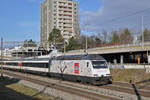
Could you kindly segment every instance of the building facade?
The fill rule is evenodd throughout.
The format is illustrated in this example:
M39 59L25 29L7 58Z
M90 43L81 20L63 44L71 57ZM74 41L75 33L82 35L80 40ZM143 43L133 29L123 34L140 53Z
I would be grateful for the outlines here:
M57 29L61 30L61 34L63 35L64 39L68 39L73 36L74 37L78 37L79 33L78 15L78 2L74 2L73 0L47 0L41 3L41 43L45 43L48 42L49 34L51 31L52 33L53 28L57 28Z

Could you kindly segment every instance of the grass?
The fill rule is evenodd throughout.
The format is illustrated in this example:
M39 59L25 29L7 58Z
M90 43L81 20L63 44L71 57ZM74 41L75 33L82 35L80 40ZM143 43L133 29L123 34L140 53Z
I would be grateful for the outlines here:
M49 96L34 89L32 89L17 83L18 82L10 82L12 81L7 79L3 80L5 79L0 79L0 93L4 93L7 95L2 96L4 97L8 95L6 93L10 94L9 95L9 98L12 94L13 95L16 93L9 91L11 90L7 90L10 89L26 96L33 98L33 100L35 99L40 100L57 100L56 98ZM133 83L140 82L146 80L148 80L148 81L143 83L143 82L141 83L145 84L146 83L150 84L150 73L145 73L147 72L143 69L111 69L111 73L113 81L128 82L130 82L131 79ZM2 99L5 100L11 100L9 99ZM9 92L11 93L9 93L7 92ZM0 98L1 100L1 96ZM20 100L19 98L18 100Z
M35 98L41 100L57 100L55 98L42 93L39 93L39 91L26 87L20 84L14 83L16 84L7 85L6 87L11 89L22 94Z
M145 73L147 72L143 69L111 69L111 73L113 81L127 82L131 82L129 81L132 80L132 82L137 83L135 82L140 82L145 80L149 80L150 78L150 73Z

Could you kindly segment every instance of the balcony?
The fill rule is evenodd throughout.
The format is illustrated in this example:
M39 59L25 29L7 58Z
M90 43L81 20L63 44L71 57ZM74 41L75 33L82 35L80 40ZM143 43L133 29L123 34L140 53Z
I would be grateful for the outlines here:
M68 5L68 7L72 8L72 5Z
M72 10L67 9L69 10L64 10L64 12L71 12L72 14Z
M59 13L59 16L63 16L63 13Z
M63 26L63 23L61 22L58 23L60 24L58 25Z
M64 23L64 21L63 20L59 20L59 23Z
M64 7L64 6L67 7L68 5L63 3L61 4L59 4L59 6Z
M71 13L72 15L72 10L64 10L64 13Z
M72 24L63 24L64 26L64 28L72 28Z
M70 14L64 14L64 17L69 16L67 17L72 18L72 15Z
M63 29L67 31L72 30L72 27L68 28L67 29L64 25Z
M68 30L69 34L70 33L74 32L72 30Z
M71 5L66 6L69 8L73 8L73 6Z
M65 20L64 23L71 23L73 22L69 20Z
M64 15L72 16L72 12L64 12Z
M68 5L72 5L72 2L68 2Z
M71 19L72 21L72 17L68 16L63 16L64 19Z
M72 11L72 9L67 8L63 8L64 11Z
M59 20L64 18L64 16L58 16L58 18Z
M64 14L64 12L63 11L59 11L59 14Z
M72 18L62 18L65 20L71 20L72 22Z

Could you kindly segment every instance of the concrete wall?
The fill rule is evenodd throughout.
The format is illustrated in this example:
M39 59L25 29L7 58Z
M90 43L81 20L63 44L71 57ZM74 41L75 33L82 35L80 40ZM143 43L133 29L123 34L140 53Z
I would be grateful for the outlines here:
M109 68L115 68L128 69L145 69L150 68L150 65L145 65L131 64L125 64L123 65L118 64L114 65L109 65Z

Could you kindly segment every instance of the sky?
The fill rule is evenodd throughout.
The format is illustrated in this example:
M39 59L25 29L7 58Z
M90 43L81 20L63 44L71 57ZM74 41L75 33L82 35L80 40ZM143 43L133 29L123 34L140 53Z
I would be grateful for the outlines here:
M98 0L74 0L79 2L79 17L80 29L83 30L87 30L90 32L87 34L94 34L103 30L103 29L110 30L118 29L124 27L128 27L132 28L136 30L136 27L140 32L141 28L141 15L145 16L144 17L144 25L146 28L146 24L149 23L148 26L150 23L150 9L146 8L150 8L150 0ZM5 41L23 41L27 39L32 39L36 41L40 41L40 3L45 0L1 0L0 7L0 37L3 37ZM144 12L141 12L137 14L133 14L133 13L144 10ZM127 16L127 15L133 15L128 17ZM148 9L146 11L143 9Z
M136 34L142 31L142 15L143 17L143 27L146 28L150 28L150 0L102 0L101 3L101 7L96 10L97 11L80 10L80 16L82 16L81 24L80 28L83 29L85 29L92 32L93 34L96 33L101 32L104 30L110 31L110 32L114 30L120 30L124 28L128 28L132 30Z
M1 0L0 7L0 37L3 37L5 41L22 41L26 39L32 39L36 41L40 41L40 3L45 0ZM86 3L85 0L80 0L78 1L82 3L80 3L79 8L84 10L91 11L96 11L101 6L101 2L98 0L95 1L97 2L92 2L92 0L86 0ZM90 5L90 7L88 6L86 5Z

